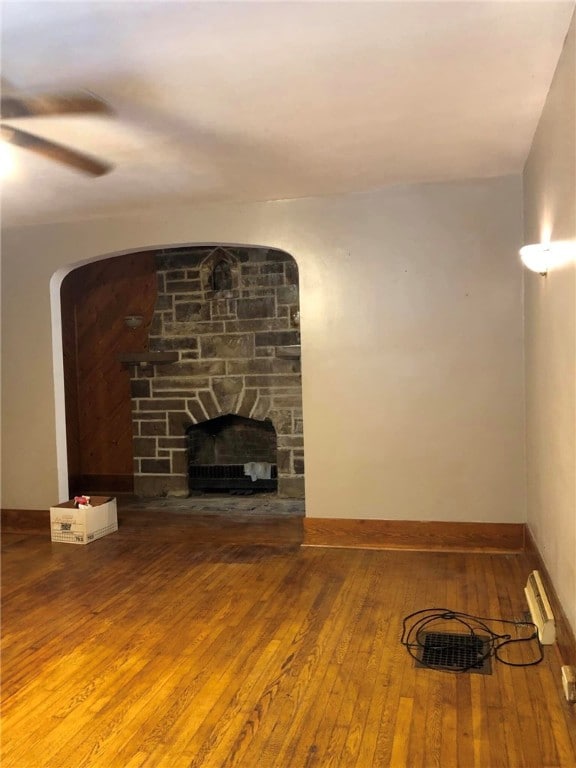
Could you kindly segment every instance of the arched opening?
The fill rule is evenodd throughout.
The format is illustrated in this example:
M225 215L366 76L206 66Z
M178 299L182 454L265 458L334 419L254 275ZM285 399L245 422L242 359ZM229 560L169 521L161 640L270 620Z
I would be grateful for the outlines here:
M85 265L72 272L61 284L64 373L70 493L131 491L142 497L181 496L189 494L188 430L193 426L228 416L271 424L276 437L276 462L247 455L236 464L274 464L279 497L304 498L304 457L300 360L298 269L292 257L277 249L229 246L198 246L128 254Z

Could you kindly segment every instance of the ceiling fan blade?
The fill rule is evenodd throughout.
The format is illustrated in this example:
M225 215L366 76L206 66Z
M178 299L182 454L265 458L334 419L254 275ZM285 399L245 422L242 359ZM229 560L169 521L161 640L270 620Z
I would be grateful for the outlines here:
M30 117L70 114L112 114L113 110L106 102L87 92L72 92L57 94L44 94L25 96L8 95L0 97L0 112L2 119L14 119Z
M1 139L17 146L30 150L50 159L93 176L101 176L112 170L113 166L64 146L12 127L1 126Z

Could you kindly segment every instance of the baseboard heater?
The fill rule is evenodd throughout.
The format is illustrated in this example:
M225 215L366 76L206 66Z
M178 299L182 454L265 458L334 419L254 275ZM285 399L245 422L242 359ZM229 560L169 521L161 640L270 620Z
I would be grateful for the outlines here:
M529 607L532 622L536 625L540 642L544 645L550 645L555 643L556 635L555 620L549 600L546 594L542 580L539 571L536 570L530 573L525 589L525 593Z

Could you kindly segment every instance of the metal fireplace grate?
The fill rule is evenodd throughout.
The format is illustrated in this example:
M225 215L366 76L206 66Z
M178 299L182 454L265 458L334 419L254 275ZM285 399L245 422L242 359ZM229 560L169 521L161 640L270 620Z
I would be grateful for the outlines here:
M189 478L245 478L244 465L199 465L189 464ZM277 466L272 464L271 473L272 480L277 477Z
M191 491L218 491L231 492L240 491L253 493L262 491L269 492L276 492L278 484L277 475L277 465L271 465L271 479L257 479L253 481L244 471L244 465L201 465L189 464L189 485Z
M465 671L482 674L492 674L489 649L490 650L489 640L487 636L472 634L460 634L441 632L424 632L419 635L420 646L416 666L451 671Z

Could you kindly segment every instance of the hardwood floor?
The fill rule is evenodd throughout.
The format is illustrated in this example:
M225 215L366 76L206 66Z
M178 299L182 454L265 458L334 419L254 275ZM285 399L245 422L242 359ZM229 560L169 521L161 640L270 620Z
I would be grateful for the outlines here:
M51 544L47 537L7 533L3 537L3 768L233 768L432 768L573 768L576 764L576 712L563 700L557 651L549 646L539 667L513 668L493 661L493 675L453 674L416 668L400 641L402 617L421 608L440 606L480 615L519 619L525 610L523 587L533 565L530 554L485 554L388 551L299 547L292 521L280 521L275 536L273 524L228 526L220 544L213 518L197 528L188 526L155 541L149 525L138 532L137 522L86 546ZM509 659L529 661L531 649L518 646Z

